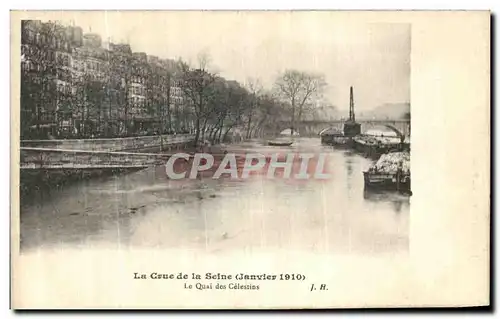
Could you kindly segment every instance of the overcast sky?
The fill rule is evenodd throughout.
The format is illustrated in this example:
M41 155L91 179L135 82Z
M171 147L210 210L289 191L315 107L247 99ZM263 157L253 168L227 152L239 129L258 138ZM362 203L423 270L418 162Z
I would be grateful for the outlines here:
M224 77L242 82L248 77L259 78L266 87L270 87L277 75L286 68L324 73L328 86L325 96L329 103L341 109L349 108L349 85L354 86L356 108L361 111L368 110L385 103L410 103L410 56L411 30L409 24L359 24L346 19L339 20L327 12L198 12L194 11L180 12L152 12L148 13L107 11L109 12L61 12L60 19L66 22L72 21L86 32L92 31L101 34L104 40L109 37L114 42L129 42L134 51L139 51L165 58L181 58L195 62L198 52L205 51L210 53L213 67Z

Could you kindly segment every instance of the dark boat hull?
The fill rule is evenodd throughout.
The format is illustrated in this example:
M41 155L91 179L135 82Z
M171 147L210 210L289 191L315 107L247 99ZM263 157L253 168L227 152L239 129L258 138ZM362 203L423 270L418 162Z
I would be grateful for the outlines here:
M268 145L273 146L289 146L293 144L293 142L268 142Z
M353 148L358 152L365 155L364 156L376 159L378 158L383 154L391 152L399 151L403 151L404 149L402 144L376 144L362 143L353 139Z
M364 176L364 181L365 189L395 190L402 191L411 191L411 179L409 175L394 173L381 173L363 172Z
M336 148L352 148L353 141L351 137L347 137L342 135L323 135L325 136L321 136L321 143L325 145L330 145L335 147Z

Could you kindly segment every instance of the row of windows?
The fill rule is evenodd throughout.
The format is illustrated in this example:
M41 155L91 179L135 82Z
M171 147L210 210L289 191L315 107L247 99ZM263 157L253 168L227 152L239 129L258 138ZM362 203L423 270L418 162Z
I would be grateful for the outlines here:
M81 48L83 49L76 50L74 51L74 55L79 59L89 59L91 58L103 61L109 62L109 57L106 51L100 50L91 49L85 48Z
M58 80L70 83L74 82L77 86L79 82L77 81L79 78L77 74L73 75L68 71L61 69L57 69L55 72L55 76ZM35 71L40 72L44 67L40 64L29 61L26 61L20 65L23 71ZM129 94L138 98L139 99L145 99L146 91L143 86L130 86L129 90ZM182 102L183 98L177 95L171 94L171 100L177 102ZM94 73L92 78L94 78L97 80L104 78L106 74L100 73ZM156 95L157 97L162 96L160 95ZM115 91L120 91L119 89Z
M64 39L60 37L56 37L51 31L48 32L49 34L44 34L39 32L35 32L29 29L25 29L25 36L26 42L31 43L35 43L33 44L44 46L42 45L47 45L57 49L69 51L70 50L70 46L69 42Z
M143 96L145 95L145 91L144 87L131 86L129 92L134 95L138 95Z
M80 59L72 59L72 68L78 71L82 71L87 70L101 72L108 72L109 69L106 63L102 62L98 60Z
M24 71L35 71L39 72L43 71L43 67L41 64L32 62L33 61L26 61L21 64L21 69Z
M62 84L63 83L58 83L57 86L57 91L60 93L68 95L77 93L76 92L76 87L74 91L73 88L71 86Z
M174 104L178 104L178 105L183 103L183 98L179 97L172 97L171 100Z
M50 73L54 75L56 79L67 82L73 82L76 86L82 78L82 74L63 69L53 69ZM161 96L165 97L166 90L155 91L151 90L147 90L141 85L136 83L132 83L129 87L129 94L145 98L147 91L151 97L155 96L159 97ZM30 71L35 73L47 70L46 65L44 70L44 64L36 63L26 59L21 65L22 70L26 72ZM178 102L182 102L182 95L179 88L171 88L170 95L171 100ZM89 74L92 79L101 81L105 80L106 73L94 72ZM114 89L118 91L125 87L124 79L122 79L121 87L110 87L110 89ZM152 94L157 91L156 95Z
M86 65L87 70L95 71L100 72L105 72L107 71L103 64L103 63L95 61L86 61L85 65Z
M30 71L38 74L44 71L43 76L47 76L51 75L55 76L56 74L57 69L52 65L44 63L40 63L35 61L29 60L25 60L21 62L21 70L26 72Z
M134 105L140 106L143 107L146 105L146 101L145 97L133 96L130 98L130 102Z
M72 67L74 71L83 72L85 71L85 63L81 61L79 61L73 60Z
M77 72L92 71L109 73L109 68L106 63L94 60L88 60L72 59L71 55L60 52L56 52L51 50L40 50L33 46L23 45L21 49L25 59L40 61L42 64L42 60L46 64L51 61L55 62L57 66L72 68ZM146 84L145 78L140 76L132 76L129 81L132 83ZM180 95L182 92L174 81L171 91L175 95ZM122 83L126 80L122 77Z
M25 45L21 46L21 53L24 57L26 59L31 59L41 61L43 61L47 63L56 61L56 51L50 50L41 50L38 48L34 46L28 45Z
M172 87L171 88L171 94L174 96L181 96L182 94L182 89L178 87L174 87L176 86Z
M59 68L56 72L56 78L62 81L69 82L73 81L72 80L72 74L68 71L60 69Z
M145 83L145 79L142 77L136 76L132 76L131 78L131 82L134 83L138 83L143 84Z
M89 78L89 79L103 82L103 83L107 81L107 74L102 72L97 72L97 71L95 72L87 72L86 74Z
M56 57L57 57L56 60L57 65L61 66L70 67L71 67L71 57L69 54L65 54L61 52L57 52Z

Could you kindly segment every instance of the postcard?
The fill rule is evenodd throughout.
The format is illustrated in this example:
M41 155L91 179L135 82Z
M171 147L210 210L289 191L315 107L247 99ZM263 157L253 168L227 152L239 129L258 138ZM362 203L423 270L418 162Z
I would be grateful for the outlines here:
M11 11L11 255L12 309L318 309L489 306L490 300L490 12L484 11L115 11Z

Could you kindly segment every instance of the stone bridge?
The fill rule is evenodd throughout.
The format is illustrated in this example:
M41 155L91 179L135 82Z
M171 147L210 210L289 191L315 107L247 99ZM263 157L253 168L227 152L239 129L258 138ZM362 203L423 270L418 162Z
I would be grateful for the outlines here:
M317 136L324 130L330 128L336 128L342 130L345 121L341 120L323 121L314 121L303 121L296 124L294 130L298 131L301 136ZM381 120L377 120L362 119L356 121L361 124L361 129L362 133L372 129L386 125L390 125L394 127L404 135L406 136L410 134L410 120L405 119L389 120L391 119ZM290 122L282 121L275 123L275 126L267 129L267 133L278 135L284 130L290 128Z

